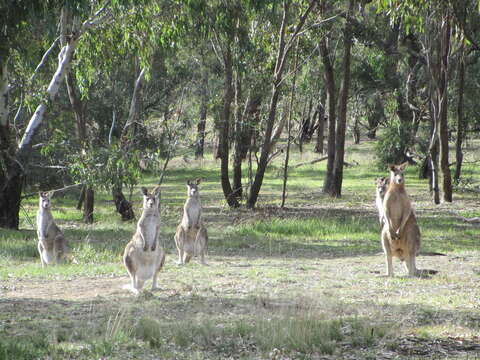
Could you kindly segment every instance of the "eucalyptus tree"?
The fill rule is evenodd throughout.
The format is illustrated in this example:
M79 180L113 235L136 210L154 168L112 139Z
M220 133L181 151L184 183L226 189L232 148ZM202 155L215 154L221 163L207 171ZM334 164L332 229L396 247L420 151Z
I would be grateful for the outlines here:
M118 211L124 220L130 220L134 215L130 202L126 200L122 190L123 184L131 188L138 181L139 151L147 134L142 133L145 118L153 113L169 116L170 112L168 101L161 101L172 93L167 85L159 90L158 86L145 86L145 82L160 83L165 76L160 72L165 71L165 56L178 32L166 19L177 13L178 5L173 2L142 1L129 6L118 16L113 24L86 38L80 53L78 65L75 69L76 77L82 80L82 91L84 95L88 94L102 82L112 90L110 94L96 90L97 102L102 103L110 110L103 112L102 116L94 118L96 122L103 124L100 129L112 118L108 139L105 133L98 134L96 144L84 144L85 150L80 155L90 172L99 172L98 176L89 177L97 183L88 186L99 185L111 191ZM96 159L95 153L98 146L102 147L104 156L102 161L106 166L98 168L98 164L92 164L87 161ZM77 175L83 174L87 175L88 171L75 170ZM110 177L100 175L108 168ZM82 159L72 158L72 162L82 163ZM123 92L118 97L121 88L129 90ZM143 99L148 99L143 106ZM122 87L124 81L129 82Z
M2 153L2 164L0 176L0 227L18 228L19 222L19 209L25 169L28 164L31 153L34 137L38 132L47 111L54 103L67 69L71 62L74 53L82 36L93 28L97 27L110 18L110 10L106 5L102 6L90 1L90 6L77 32L71 35L68 42L62 47L58 56L58 63L56 69L46 90L39 92L43 95L39 97L35 111L31 117L18 145L14 143L10 131L8 111L5 110L7 103L3 102L1 125ZM7 8L1 10L5 17L4 41L1 41L6 51L1 54L8 54L15 41L23 40L15 37L19 35L28 36L26 32L18 31L22 28L28 28L29 21L33 21L42 14L41 10L56 10L58 3L33 2L17 2L9 3ZM1 59L2 77L2 87L3 91L2 98L6 99L8 86L6 88L7 56ZM22 46L23 42L17 45Z
M345 19L342 32L343 53L341 67L341 83L337 94L337 90L333 59L334 55L332 40L332 33L328 34L325 30L332 30L332 24L325 28L319 43L319 47L324 69L325 86L327 95L329 128L328 132L327 155L327 169L324 180L323 191L333 197L340 197L342 188L345 147L345 141L347 118L347 109L350 86L350 75L351 51L353 40L353 23L355 5L355 1L349 1L347 9L343 8L342 4L338 4L334 2L323 2L319 12L323 19L340 15Z
M247 202L247 207L252 208L255 206L263 181L265 172L268 164L268 160L271 150L272 132L276 117L278 103L282 86L284 82L284 71L288 61L288 57L297 37L299 36L310 14L316 5L316 1L313 0L308 3L305 8L301 8L301 4L295 4L291 1L283 0L282 19L278 33L278 45L276 51L275 64L272 76L272 82L271 95L265 127L265 132L259 161L254 179ZM286 30L291 20L292 13L291 12L295 5L299 5L302 10L298 10L299 15L291 34L287 34Z
M229 176L229 156L231 133L232 114L231 110L235 95L234 84L235 52L234 48L235 44L242 36L241 32L242 28L240 24L246 20L245 16L244 7L246 4L239 0L227 2L223 1L211 1L199 0L193 1L185 2L187 13L191 20L189 25L194 28L203 36L207 37L210 41L214 52L222 69L224 85L223 92L222 109L217 123L218 131L218 153L220 160L220 174L222 189L227 203L232 207L238 207L239 203L231 184Z
M408 33L417 33L422 55L428 69L429 89L429 110L432 121L432 133L429 146L430 160L430 166L432 170L434 197L434 203L440 203L440 192L437 185L438 181L439 167L442 174L442 199L447 202L452 202L452 184L449 159L448 126L449 81L451 77L452 67L452 53L462 46L452 35L453 28L457 29L456 33L462 34L466 37L472 39L471 43L476 46L469 24L479 23L473 18L478 17L478 8L471 5L478 5L478 1L450 1L440 2L418 1L390 1L376 0L376 5L382 10L388 11L394 18L402 21ZM459 7L475 9L468 19L464 16L459 16ZM438 154L437 147L439 147L440 158L438 161Z

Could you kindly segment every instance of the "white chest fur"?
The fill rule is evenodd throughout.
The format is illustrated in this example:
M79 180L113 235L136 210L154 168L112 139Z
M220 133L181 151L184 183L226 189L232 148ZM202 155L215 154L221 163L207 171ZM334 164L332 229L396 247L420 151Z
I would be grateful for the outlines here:
M45 239L48 235L48 226L52 223L53 219L51 212L47 209L42 208L38 210L37 217L37 232L40 239Z
M187 199L184 208L184 214L182 220L182 226L185 228L189 228L194 227L199 225L201 212L201 204L198 198L191 197Z

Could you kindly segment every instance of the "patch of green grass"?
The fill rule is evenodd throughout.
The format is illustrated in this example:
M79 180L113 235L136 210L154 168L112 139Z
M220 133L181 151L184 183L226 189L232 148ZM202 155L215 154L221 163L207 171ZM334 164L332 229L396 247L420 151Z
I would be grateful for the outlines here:
M41 332L36 335L24 336L8 337L4 334L0 334L0 360L34 360L46 356L51 352L52 348L45 333Z

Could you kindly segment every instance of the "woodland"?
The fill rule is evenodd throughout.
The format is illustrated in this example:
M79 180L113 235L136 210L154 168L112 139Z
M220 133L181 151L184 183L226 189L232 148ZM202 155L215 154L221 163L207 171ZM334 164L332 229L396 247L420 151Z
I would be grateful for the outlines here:
M478 358L480 354L480 114L475 100L480 94L480 0L0 0L0 297L0 359L337 359ZM388 176L388 165L408 163L405 180L422 236L419 267L427 270L424 277L408 278L398 260L394 278L382 277L385 267L375 200L375 178ZM128 277L120 255L133 234L142 210L140 187L160 187L161 243L168 257L159 277L160 292L146 291L136 297L121 289ZM185 183L200 178L199 191L209 235L207 266L196 263L176 266L174 236L187 197ZM40 191L51 191L53 215L68 241L69 263L42 268L38 256L35 218Z

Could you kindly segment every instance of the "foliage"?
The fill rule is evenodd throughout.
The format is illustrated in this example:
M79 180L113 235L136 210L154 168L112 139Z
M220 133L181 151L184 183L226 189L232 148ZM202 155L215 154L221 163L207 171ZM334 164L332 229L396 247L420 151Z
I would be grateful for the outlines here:
M138 182L140 175L139 163L140 159L140 153L136 150L124 151L118 144L114 144L109 147L89 148L88 151L84 151L74 154L70 154L68 161L69 163L69 170L72 177L76 182L82 183L110 190L114 187L125 186L131 190Z
M402 122L398 119L394 119L389 123L380 136L375 148L377 160L377 165L379 169L385 169L390 164L398 164L404 161L406 152L412 144L411 143L411 132L412 130L410 125Z

